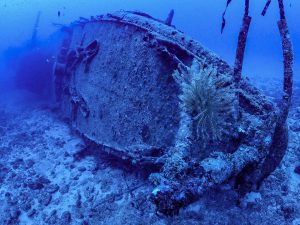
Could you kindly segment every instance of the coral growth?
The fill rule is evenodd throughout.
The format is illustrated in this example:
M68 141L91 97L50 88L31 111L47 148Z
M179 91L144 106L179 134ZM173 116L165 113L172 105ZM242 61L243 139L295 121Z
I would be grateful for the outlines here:
M218 76L217 72L214 68L205 66L198 66L196 62L188 70L186 74L180 73L176 70L173 76L181 85L182 93L179 97L181 102L181 108L191 116L196 123L196 128L197 138L201 138L203 142L208 141L219 141L226 130L229 130L225 128L231 127L235 112L235 105L234 103L236 98L235 92L231 84L230 80L227 80L226 76Z

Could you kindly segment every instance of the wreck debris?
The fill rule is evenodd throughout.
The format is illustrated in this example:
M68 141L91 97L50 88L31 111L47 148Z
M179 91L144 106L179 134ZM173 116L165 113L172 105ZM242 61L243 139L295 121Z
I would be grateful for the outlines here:
M89 70L90 65L93 59L98 53L100 46L98 41L96 40L93 41L84 48L80 46L82 46L85 35L84 35L81 41L81 45L74 50L75 49L72 49L68 51L64 48L64 49L59 55L58 60L55 67L55 71L54 73L58 75L64 75L62 74L69 75L73 73L73 72L82 61L84 64L84 70L86 74Z
M238 89L240 85L240 80L241 80L243 64L246 45L248 33L251 21L251 17L249 15L249 4L250 0L245 0L245 5L243 19L242 27L241 27L238 38L238 44L237 44L235 60L234 67L233 75L235 83L236 88ZM227 2L225 10L223 13L222 18L222 22L221 33L222 33L225 27L225 14L228 7L231 2L231 0L227 0ZM237 103L237 107L238 109L240 103L240 99L239 92L237 92L237 96L238 98Z
M262 16L266 16L265 15L268 9L271 2L271 0L267 0L266 4L261 14Z
M88 118L90 113L90 112L86 103L86 102L81 95L76 92L76 90L72 89L70 91L70 98L72 106L72 121L76 121L78 112L78 108L79 109L81 113L84 118Z
M57 61L55 65L55 69L54 73L59 76L63 76L65 73L65 64L63 64L58 62Z
M278 22L278 28L279 30L282 43L283 58L284 70L284 81L283 85L284 95L282 100L281 117L280 115L281 121L278 121L281 125L285 123L288 113L291 102L292 93L293 81L293 53L292 44L290 38L288 27L285 15L283 0L278 0L278 3L280 15L280 19ZM272 0L268 0L263 10L262 15L262 16L266 16L265 15L269 6Z
M234 79L238 87L241 78L243 63L244 56L247 39L249 28L251 22L251 18L249 15L249 0L245 0L245 9L243 19L243 24L240 31L238 39L238 45L236 51L236 55L234 67Z
M166 25L171 26L172 24L173 19L174 15L174 10L172 9L169 13L167 18L165 22Z
M85 22L89 22L89 19L83 17L79 17L79 21Z
M292 44L290 38L288 27L285 16L283 0L278 0L279 9L280 13L280 19L278 22L278 26L281 38L282 43L283 61L284 70L283 87L283 94L282 99L280 103L280 109L278 119L276 122L275 131L272 137L272 145L270 149L270 153L267 161L270 163L263 163L261 171L261 177L263 178L267 176L270 172L274 170L281 161L283 157L288 144L288 130L286 122L291 104L292 95L293 91L293 53Z
M83 63L85 63L85 67L84 72L87 73L89 72L89 68L91 63L94 58L98 53L99 49L99 45L98 40L94 40L90 44L89 43L85 49L84 54Z
M259 161L259 154L258 149L242 145L238 150L231 155L220 152L217 152L210 157L205 159L199 163L195 162L191 162L190 168L192 168L192 174L183 182L174 181L170 182L170 181L160 177L157 179L161 179L160 185L155 188L152 193L152 200L157 206L157 210L162 213L169 216L177 215L180 209L186 206L197 199L211 188L221 184L229 179L230 177L238 175L245 167Z
M222 22L221 29L221 33L223 33L226 23L225 16L227 9L232 0L227 0L226 6L224 11L222 15Z
M278 26L280 33L282 44L283 57L284 71L284 81L283 85L284 95L282 101L282 105L283 105L280 117L279 126L283 125L285 122L287 118L291 102L293 87L293 53L292 44L290 38L288 27L285 16L283 1L284 0L278 0L279 7L280 11L280 19L278 22Z
M285 16L283 0L278 0L278 4L280 13L280 21L278 22L278 26L282 42L282 46L284 63L284 93L281 110L280 115L279 127L283 126L287 118L288 113L291 102L292 91L293 81L293 56L292 45L290 40L288 28ZM243 24L239 34L238 43L234 68L234 79L238 87L241 77L243 62L244 55L248 32L251 21L251 17L249 17L249 0L245 0L245 10L243 20ZM271 0L268 0L261 14L265 16L271 2ZM227 8L231 1L232 0L228 0L227 3L226 8L223 14L222 32L225 26L225 21L224 17Z
M55 79L54 77L55 89L55 93L56 99L57 101L61 101L63 93L64 88L64 77L66 74L67 52L68 53L70 46L72 38L73 33L72 29L63 27L62 32L63 32L67 35L66 36L62 43L62 47L58 53L57 59L54 65L54 71Z
M35 47L37 43L37 34L40 21L41 13L40 11L39 11L36 18L33 31L32 34L30 45L31 47Z

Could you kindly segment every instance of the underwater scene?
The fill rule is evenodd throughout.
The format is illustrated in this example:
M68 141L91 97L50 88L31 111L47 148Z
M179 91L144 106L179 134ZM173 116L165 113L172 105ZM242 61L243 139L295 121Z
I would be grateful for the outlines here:
M215 1L193 0L87 0L0 0L0 225L238 225L300 225L300 0L219 0Z

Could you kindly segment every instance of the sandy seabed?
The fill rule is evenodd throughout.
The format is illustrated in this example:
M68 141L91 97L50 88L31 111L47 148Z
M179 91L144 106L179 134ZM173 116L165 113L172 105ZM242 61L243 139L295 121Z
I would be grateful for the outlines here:
M31 97L26 96L23 92L1 94L0 108L0 224L34 224L38 225L49 224L99 225L104 224L116 225L137 224L201 224L208 225L263 224L278 225L287 224L300 225L300 175L295 172L295 168L300 165L300 103L295 100L288 119L289 129L289 146L285 156L279 167L264 181L260 189L247 195L239 202L237 193L226 184L208 192L199 200L181 211L178 216L166 217L156 214L155 207L149 200L149 195L153 188L146 178L144 173L135 168L127 168L116 163L114 159L110 158L99 151L91 152L85 152L85 145L82 139L69 128L68 124L59 118L51 108L42 103L38 103ZM264 80L256 84L265 91L267 95L276 96L276 92L281 86L279 81L273 81L266 86ZM300 96L300 87L299 82L295 89L294 94Z

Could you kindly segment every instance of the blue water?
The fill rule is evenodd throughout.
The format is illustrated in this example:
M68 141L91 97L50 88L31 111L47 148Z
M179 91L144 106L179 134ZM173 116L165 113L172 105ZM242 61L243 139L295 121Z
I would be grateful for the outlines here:
M41 11L41 19L38 34L39 39L45 38L50 34L55 31L55 27L51 26L52 22L67 24L81 16L86 17L97 15L122 9L127 10L137 10L145 12L157 18L164 19L172 7L175 11L174 25L179 29L200 42L205 46L212 50L232 65L234 61L237 38L242 19L244 1L240 0L233 0L228 9L226 16L227 24L224 32L221 36L220 30L221 24L221 16L226 4L226 0L208 1L186 0L187 1L175 0L166 0L162 1L158 0L145 1L129 0L91 0L87 1L83 0L66 1L58 0L47 1L41 0L0 0L0 13L1 17L0 24L1 35L0 52L12 45L19 45L30 39L33 25L38 11ZM252 16L252 22L249 33L244 64L244 74L251 77L264 76L282 77L282 56L280 38L277 27L277 23L279 16L277 1L273 0L265 17L260 15L266 1L250 1L250 16ZM300 24L299 20L300 2L297 0L285 0L286 13L294 48L295 58L295 79L299 79L297 75L300 73ZM62 13L58 18L58 11Z

